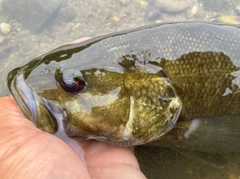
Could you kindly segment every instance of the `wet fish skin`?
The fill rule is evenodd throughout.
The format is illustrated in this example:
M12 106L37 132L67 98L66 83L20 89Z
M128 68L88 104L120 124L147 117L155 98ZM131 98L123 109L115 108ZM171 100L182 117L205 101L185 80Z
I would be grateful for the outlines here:
M138 145L158 139L172 128L176 121L189 123L189 121L196 119L208 119L227 116L239 115L240 111L238 105L239 97L239 83L238 74L240 62L239 58L240 30L236 26L220 25L198 22L185 22L150 26L95 38L78 44L64 46L35 59L26 65L9 73L9 87L27 117L36 121L36 125L46 131L53 133L59 128L58 115L60 113L66 133L71 137L82 136L105 141L119 145ZM68 74L81 79L86 83L85 89L76 93L70 93L63 90L59 81ZM35 100L37 105L30 105L34 112L29 110L29 100ZM32 92L30 96L23 98L26 92L25 87ZM18 81L26 83L24 88L19 85ZM225 94L227 88L230 92ZM189 126L185 125L186 131ZM42 115L47 116L41 119Z

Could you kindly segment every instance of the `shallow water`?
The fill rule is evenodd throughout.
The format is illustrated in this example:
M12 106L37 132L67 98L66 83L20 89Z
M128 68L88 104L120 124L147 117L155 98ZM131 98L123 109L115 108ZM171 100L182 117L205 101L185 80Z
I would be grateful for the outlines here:
M31 27L27 27L9 14L4 7L0 8L0 23L8 23L11 27L10 33L5 34L0 31L0 36L5 39L0 45L1 80L0 95L2 96L8 93L6 86L6 81L7 73L14 68L21 66L36 57L57 47L75 40L78 38L89 36L91 37L109 33L133 28L161 22L186 21L199 21L218 22L220 16L220 22L226 22L222 19L229 17L226 21L236 23L240 20L235 9L240 2L240 0L193 0L183 1L179 0L177 5L166 0L138 0L134 1L128 0L106 1L101 0L62 1L59 8L38 31L32 31ZM164 148L145 147L136 147L135 151L143 171L149 179L162 178L231 178L229 179L239 178L240 174L240 156L238 153L222 155L212 155L189 151ZM2 0L0 4L6 2Z

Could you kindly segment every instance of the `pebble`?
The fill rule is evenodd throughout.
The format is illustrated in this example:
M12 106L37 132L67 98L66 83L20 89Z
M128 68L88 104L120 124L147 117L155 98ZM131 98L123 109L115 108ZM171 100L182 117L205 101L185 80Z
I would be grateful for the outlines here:
M148 4L149 3L145 0L137 0L137 1L142 7L146 7Z
M155 0L155 3L154 3L156 7L157 7L161 10L165 12L171 13L175 13L180 12L191 6L193 4L193 0L177 0L179 1L171 0Z
M2 7L5 12L5 13L21 22L27 29L34 32L40 30L42 27L58 9L60 5L61 1L59 0L22 0L18 1L14 0L2 0Z
M69 6L69 2L67 1L61 1L61 7L60 7L58 12L56 16L56 21L60 22L64 22L68 23L72 21L77 17L77 13L73 7Z
M0 28L2 32L2 33L6 35L7 34L11 31L11 25L6 23L2 23L0 24Z
M218 1L214 0L205 0L203 1L202 2L203 8L204 8L209 11L212 11L222 13L232 8L232 4L237 0L216 0Z
M196 13L197 15L198 10L198 6L194 5L188 12L187 14L189 18L195 15Z
M67 7L61 8L59 12L59 14L57 18L61 21L65 22L69 22L76 18L77 16L77 14L74 9L68 6Z
M0 56L9 56L10 52L11 54L12 49L11 45L5 45L1 47L0 50Z
M235 10L238 16L240 16L240 5L237 5L235 8Z
M160 11L156 8L151 6L147 6L145 13L145 15L146 19L150 21L154 21L158 20L161 16L161 15Z
M112 18L114 22L119 22L120 20L121 19L117 16L115 16Z
M224 15L219 17L218 16L218 21L222 23L235 24L240 24L240 23L236 16L232 15Z
M3 41L4 43L5 37L4 36L0 36L0 45Z
M119 0L120 4L123 5L128 5L130 2L130 0Z

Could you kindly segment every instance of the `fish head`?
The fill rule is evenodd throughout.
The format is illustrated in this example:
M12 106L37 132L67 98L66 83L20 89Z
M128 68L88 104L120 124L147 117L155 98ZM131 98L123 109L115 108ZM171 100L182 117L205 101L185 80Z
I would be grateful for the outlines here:
M44 131L55 134L60 130L64 130L67 135L72 138L77 139L81 137L98 140L121 146L130 146L143 144L158 139L172 128L177 120L182 106L180 101L169 79L160 71L149 70L147 65L139 65L137 60L126 59L121 57L118 61L110 63L106 60L106 56L100 56L96 57L93 53L93 49L89 49L84 45L79 46L75 45L71 45L56 50L35 59L24 66L11 71L8 76L8 86L26 117L33 122L36 126Z

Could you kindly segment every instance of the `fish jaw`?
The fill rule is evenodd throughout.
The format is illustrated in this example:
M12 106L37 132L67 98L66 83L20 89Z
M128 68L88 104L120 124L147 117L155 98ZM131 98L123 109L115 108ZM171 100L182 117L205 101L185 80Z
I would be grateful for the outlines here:
M36 94L26 82L23 75L22 74L20 75L16 75L11 81L9 85L10 86L15 86L10 88L13 90L11 91L18 104L19 104L22 111L25 116L31 121L32 121L35 126L46 132L52 133L53 134L57 132L58 128L56 117L57 117L58 119L60 114L64 116L64 113L62 109L54 104L54 103L41 97Z

